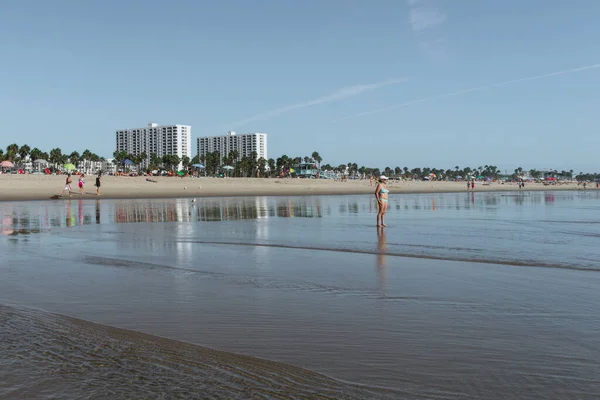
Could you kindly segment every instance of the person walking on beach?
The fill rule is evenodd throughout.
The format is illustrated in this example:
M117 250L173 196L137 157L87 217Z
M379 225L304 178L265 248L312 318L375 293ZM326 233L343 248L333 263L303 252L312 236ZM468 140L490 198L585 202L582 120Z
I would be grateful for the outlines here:
M387 188L387 184L388 178L382 174L379 179L379 183L376 188L375 195L376 200L378 205L377 222L377 227L385 227L387 226L384 221L384 217L387 211L388 205L388 195L389 191Z
M66 179L64 188L60 196L60 197L64 197L63 196L66 191L68 191L69 195L70 198L72 194L72 189L71 184L72 182L71 175L72 174L68 173Z
M79 190L79 194L82 195L84 194L84 183L85 185L84 179L85 175L82 173L79 178L78 184Z
M96 178L96 180L95 185L97 189L96 191L96 195L100 195L100 190L101 184L102 178L101 180L102 173L100 172Z
M471 182L471 190L474 191L475 183L475 182L473 179Z
M471 186L471 184L469 180L465 181L467 182L467 191L469 191Z

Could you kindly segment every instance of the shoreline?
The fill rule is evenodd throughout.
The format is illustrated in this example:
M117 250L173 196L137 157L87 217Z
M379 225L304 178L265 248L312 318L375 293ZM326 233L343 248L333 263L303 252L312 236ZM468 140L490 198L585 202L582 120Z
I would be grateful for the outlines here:
M73 178L73 193L71 199L120 199L125 200L140 199L193 198L266 196L313 196L350 195L373 194L376 187L369 185L369 180L361 180L338 182L330 180L259 178L191 178L153 177L154 182L148 182L145 177L123 177L107 176L103 178L100 197L95 194L94 177L90 176L85 186L83 196L78 193L77 180ZM70 197L58 197L64 186L64 176L31 175L0 175L0 202L19 201L60 200ZM436 193L471 193L465 189L465 182L444 182L411 181L413 182L389 182L390 195L405 194ZM477 182L473 193L549 191L596 191L595 186L584 189L575 183L547 186L537 183L528 183L524 189L519 189L517 183L495 184L485 185Z

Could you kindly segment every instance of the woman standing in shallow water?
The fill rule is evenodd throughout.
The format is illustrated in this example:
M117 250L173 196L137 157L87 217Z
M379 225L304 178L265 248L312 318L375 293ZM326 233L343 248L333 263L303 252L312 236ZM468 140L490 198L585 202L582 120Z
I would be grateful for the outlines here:
M387 226L384 221L384 217L387 211L388 205L388 195L389 191L387 188L387 184L388 178L382 174L379 179L379 183L376 188L375 195L377 202L378 206L377 221L377 226L385 227Z

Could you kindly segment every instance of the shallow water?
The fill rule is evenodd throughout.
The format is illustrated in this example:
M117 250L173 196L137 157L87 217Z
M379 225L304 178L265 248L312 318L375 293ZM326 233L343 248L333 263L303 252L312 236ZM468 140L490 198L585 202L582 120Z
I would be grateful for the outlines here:
M0 319L21 321L10 330L0 330L2 344L12 337L16 347L25 346L23 335L44 325L34 343L55 343L51 354L68 361L65 369L84 363L97 336L113 339L102 327L90 325L74 340L74 328L55 331L53 327L76 322L21 306L29 306L94 322L169 338L173 349L184 351L180 341L289 364L331 377L307 378L313 372L292 370L312 385L285 385L292 380L278 363L252 369L227 352L219 365L225 369L248 368L249 379L233 384L231 375L216 375L202 354L206 348L192 346L195 355L183 359L197 363L190 372L169 374L171 393L185 397L201 386L209 399L214 388L224 386L224 397L248 396L244 389L255 386L257 396L311 398L317 392L332 398L384 398L596 398L600 390L600 294L600 250L600 197L598 192L527 192L392 196L386 231L376 230L373 200L369 196L278 198L113 201L73 200L46 202L0 203L1 223L0 254ZM152 380L155 357L168 357L147 347L134 356L115 350L135 344L135 335L100 355L100 359L123 360L139 375ZM89 386L74 386L70 375L43 390L40 384L29 389L49 396L94 390L99 399L107 393L97 382L106 377L86 370ZM14 394L19 382L32 380L15 368L3 391ZM272 392L263 391L263 380L275 372L280 378ZM144 383L135 389L139 397L158 395L155 388ZM127 373L114 369L114 388L126 381ZM21 352L23 365L35 364L30 352ZM83 343L84 349L75 351L67 343ZM169 368L185 368L170 359ZM11 359L0 355L0 367Z

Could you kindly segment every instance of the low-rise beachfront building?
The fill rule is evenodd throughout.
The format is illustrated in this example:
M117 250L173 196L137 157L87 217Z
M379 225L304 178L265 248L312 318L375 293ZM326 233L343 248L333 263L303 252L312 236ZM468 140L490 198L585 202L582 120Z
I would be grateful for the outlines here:
M255 133L237 134L233 130L224 135L220 136L200 137L197 140L197 153L200 159L210 153L219 152L221 157L227 157L233 151L237 151L238 159L245 157L251 157L254 151L257 155L257 159L261 158L268 159L267 154L267 133Z
M117 166L113 158L109 159L101 160L97 161L83 160L78 162L77 167L77 171L81 172L87 175L96 175L101 171L105 174L115 173Z
M149 123L147 127L120 130L116 131L116 152L125 152L134 156L138 156L145 153L147 157L146 161L142 163L143 168L149 165L151 155L154 154L160 158L166 155L176 155L181 159L185 156L191 158L191 148L192 144L191 135L191 126L187 125L166 125L160 126L155 123ZM182 169L182 163L180 162L178 169Z

